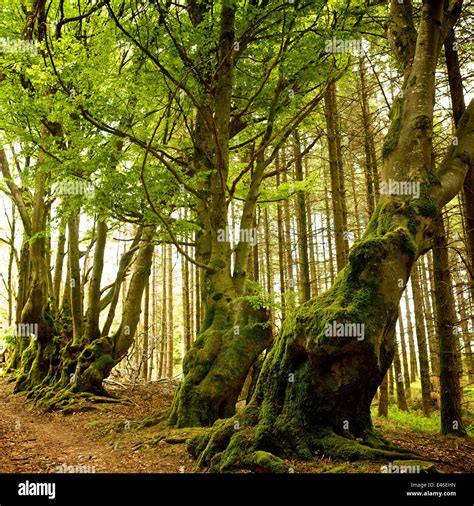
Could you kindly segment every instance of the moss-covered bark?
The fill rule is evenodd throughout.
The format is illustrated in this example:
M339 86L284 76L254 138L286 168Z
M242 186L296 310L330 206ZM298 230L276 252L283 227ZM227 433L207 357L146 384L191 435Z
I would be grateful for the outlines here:
M389 24L389 35L395 54L406 69L402 94L392 111L392 125L384 147L383 181L418 182L420 195L384 195L376 208L363 238L352 246L346 266L341 270L332 287L324 294L307 302L286 319L281 332L265 361L252 400L241 413L228 420L219 420L209 432L193 439L188 446L197 459L197 468L223 472L240 467L279 472L286 471L282 457L310 458L318 451L343 459L391 459L410 455L394 449L374 432L370 416L370 403L394 357L394 337L399 301L416 258L432 247L433 220L444 204L458 193L474 154L474 120L471 103L460 122L457 134L460 143L450 150L436 173L432 164L432 129L436 63L444 36L448 33L459 14L459 5L444 8L441 3L427 2L423 4L418 31L414 31L410 8L392 1ZM400 23L407 27L407 31L392 30ZM330 332L340 325L344 332Z
M394 356L394 334L399 299L410 274L411 267L417 255L416 236L423 220L416 218L416 210L401 202L388 201L378 206L363 238L351 250L348 263L338 276L332 288L323 295L306 303L285 320L283 328L265 362L252 400L244 411L230 420L218 422L209 433L194 440L189 447L198 458L198 467L218 471L227 471L237 467L282 469L282 463L276 456L310 458L318 450L344 459L367 458L394 459L395 453L373 431L370 415L370 403ZM334 323L347 325L345 335L329 335Z
M60 409L69 408L79 397L94 395L108 395L103 386L103 381L110 373L112 369L123 357L133 341L141 309L141 300L146 282L150 273L154 245L153 240L155 227L150 226L145 229L135 261L131 280L122 314L122 321L117 332L111 336L104 335L94 338L93 334L85 333L81 336L74 335L73 331L77 326L73 326L70 317L63 315L61 320L47 305L41 316L46 323L39 327L38 338L23 338L22 342L25 349L21 353L21 360L16 372L17 376L15 388L15 392L24 392L39 405L47 409Z
M235 412L235 405L250 368L260 353L267 347L271 340L271 329L266 311L252 309L244 300L215 306L211 325L202 332L184 359L183 368L184 378L174 399L168 423L176 427L195 426L210 426L216 419L231 417Z

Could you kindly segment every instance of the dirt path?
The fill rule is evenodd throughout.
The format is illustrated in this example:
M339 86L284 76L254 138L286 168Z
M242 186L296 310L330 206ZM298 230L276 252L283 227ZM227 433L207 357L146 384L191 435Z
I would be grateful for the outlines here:
M96 428L90 426L93 421L114 421L139 419L137 411L143 411L143 406L112 405L103 406L97 411L78 413L68 416L55 413L43 413L25 401L25 397L12 394L13 386L0 377L0 472L15 473L56 473L56 466L73 466L81 472L104 472L119 473L164 472L178 472L182 465L190 466L190 460L184 449L174 445L171 453L164 448L151 452L133 451L133 445L138 437L143 439L143 434L115 434L113 440L108 441L100 437Z

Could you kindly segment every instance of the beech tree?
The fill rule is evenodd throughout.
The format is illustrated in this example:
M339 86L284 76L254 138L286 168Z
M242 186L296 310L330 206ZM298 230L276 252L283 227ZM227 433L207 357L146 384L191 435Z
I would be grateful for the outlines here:
M239 466L284 472L288 469L277 455L290 455L309 458L318 450L334 456L350 459L373 457L391 459L407 455L396 451L373 430L370 414L370 402L393 360L395 331L399 302L416 260L432 247L434 222L440 211L461 189L474 152L474 101L466 108L456 133L459 143L451 147L438 167L432 165L432 126L436 87L435 70L444 41L460 13L462 2L444 2L424 1L416 29L410 2L391 1L387 33L395 57L404 71L402 91L392 107L390 129L385 139L382 181L420 181L421 197L383 195L379 200L365 234L350 250L347 264L326 293L304 304L284 322L283 328L264 363L253 398L244 411L234 418L216 423L209 433L195 437L190 447L198 459L198 466L215 471L225 471ZM333 321L349 323L357 322L365 325L365 340L329 337L324 334L325 324ZM239 421L239 430L234 430L235 420Z

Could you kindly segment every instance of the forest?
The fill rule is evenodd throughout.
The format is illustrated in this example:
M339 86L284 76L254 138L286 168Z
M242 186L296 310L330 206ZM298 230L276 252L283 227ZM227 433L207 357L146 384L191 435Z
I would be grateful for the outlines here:
M455 0L2 0L0 7L0 411L0 472L287 473L471 473L474 469L474 36L474 13L469 1Z

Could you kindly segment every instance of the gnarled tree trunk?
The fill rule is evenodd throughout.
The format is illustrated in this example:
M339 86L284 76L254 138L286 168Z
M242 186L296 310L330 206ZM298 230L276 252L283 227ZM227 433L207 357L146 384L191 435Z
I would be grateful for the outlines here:
M227 471L237 467L288 472L281 456L311 458L316 451L346 459L370 458L389 459L410 455L395 451L373 431L370 413L371 400L393 360L395 330L399 302L416 259L432 246L433 222L439 211L460 189L474 153L474 101L466 110L457 133L459 144L451 148L437 172L431 165L431 142L436 63L443 40L459 13L460 3L446 13L441 2L427 1L423 4L418 32L414 32L410 5L392 0L389 33L396 55L406 70L402 95L392 107L392 124L384 145L383 181L419 181L420 195L385 195L378 204L364 235L350 250L347 263L337 277L333 286L324 294L307 302L285 320L282 330L264 363L253 398L243 412L231 419L217 422L212 430L191 440L190 451L199 458L196 466L214 471Z

